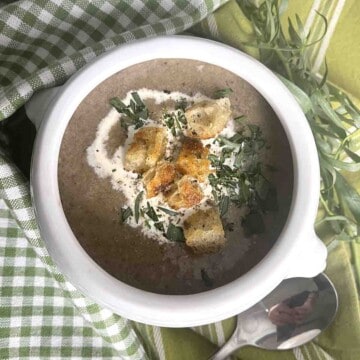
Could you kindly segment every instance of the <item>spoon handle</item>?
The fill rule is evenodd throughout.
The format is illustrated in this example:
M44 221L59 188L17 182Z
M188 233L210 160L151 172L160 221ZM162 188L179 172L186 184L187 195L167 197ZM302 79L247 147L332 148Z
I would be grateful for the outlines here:
M208 360L224 360L235 351L242 347L247 345L247 341L240 339L238 339L237 335L235 330L235 332L231 337L216 353L211 356Z

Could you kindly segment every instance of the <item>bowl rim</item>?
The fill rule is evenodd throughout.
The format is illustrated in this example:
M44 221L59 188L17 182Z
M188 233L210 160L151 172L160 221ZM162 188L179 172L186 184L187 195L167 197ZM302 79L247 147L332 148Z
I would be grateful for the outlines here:
M37 135L34 147L31 170L31 193L40 232L53 259L66 278L88 297L116 313L132 320L159 326L178 327L196 326L222 320L247 309L274 289L286 276L293 263L309 237L308 233L313 232L313 223L316 215L320 185L319 167L315 143L309 126L301 109L289 91L271 71L255 59L234 48L214 41L187 36L163 36L141 40L120 46L103 54L77 72L61 89L57 97L48 108ZM132 65L146 61L161 58L173 58L199 60L227 69L247 81L263 96L273 109L281 122L288 139L292 154L294 173L293 197L287 221L275 245L263 259L243 276L221 287L200 293L188 295L165 295L152 293L132 287L114 278L92 260L75 238L67 221L61 205L57 176L58 159L62 138L68 123L80 102L99 84L113 74Z

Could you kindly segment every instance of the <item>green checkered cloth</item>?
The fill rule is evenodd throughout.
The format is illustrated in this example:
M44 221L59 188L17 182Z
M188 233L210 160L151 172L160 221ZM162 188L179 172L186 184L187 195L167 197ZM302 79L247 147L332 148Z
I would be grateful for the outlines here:
M133 359L198 360L205 359L230 336L235 324L234 319L191 329L166 329L133 322L119 316L93 302L70 284L58 270L49 256L40 236L31 202L28 182L4 153L0 153L0 359ZM7 118L25 103L35 91L63 83L72 74L100 54L120 44L141 38L163 34L174 34L188 30L195 34L212 38L246 50L242 45L251 32L251 25L244 17L236 1L101 1L36 0L34 1L0 2L0 119ZM330 246L327 273L335 283L340 295L339 313L333 325L313 342L291 351L268 352L252 348L244 348L238 354L242 360L312 360L316 359L353 360L360 358L360 313L356 282L360 253L359 246L333 241ZM326 40L328 46L319 46L314 54L315 60L327 53L331 81L360 98L360 75L354 71L360 62L360 53L351 50L360 48L358 33L360 22L356 0L308 0L300 2L292 0L284 18L297 12L305 19L312 7L324 13L328 18L331 38ZM354 186L360 186L360 178L357 174L353 179ZM322 232L324 241L328 241L326 233Z

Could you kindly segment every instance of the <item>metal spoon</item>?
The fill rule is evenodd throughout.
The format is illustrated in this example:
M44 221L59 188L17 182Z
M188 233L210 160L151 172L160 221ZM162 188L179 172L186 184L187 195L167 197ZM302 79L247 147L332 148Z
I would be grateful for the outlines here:
M244 346L248 345L270 350L284 350L299 346L313 339L333 321L338 307L338 298L335 288L326 275L321 274L313 278L294 278L285 280L271 293L258 303L238 316L236 329L231 337L220 350L213 355L209 360L223 360L235 351Z

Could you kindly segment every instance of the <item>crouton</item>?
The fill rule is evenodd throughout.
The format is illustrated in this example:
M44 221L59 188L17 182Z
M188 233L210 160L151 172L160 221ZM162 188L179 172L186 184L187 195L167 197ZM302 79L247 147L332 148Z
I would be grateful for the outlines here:
M211 162L208 158L209 150L208 148L204 147L200 141L195 139L185 138L176 161L176 167L178 171L182 174L186 175L190 175L196 178L199 182L204 182L209 174L211 173L210 166Z
M174 209L177 210L181 208L189 208L196 205L201 201L203 197L203 193L198 184L196 179L190 176L185 175L178 181L173 185L173 189L165 195L165 199L169 206Z
M175 167L172 163L165 161L158 163L152 168L145 173L143 179L145 186L146 186L147 198L150 198L155 196L169 188L174 181L176 177L176 172Z
M185 135L192 138L201 139L207 139L212 138L219 134L225 127L231 115L230 102L229 98L222 98L217 100L206 100L196 103L185 111L185 115L187 122L187 128Z
M166 136L166 131L164 128L152 127L143 127L136 132L132 141L125 155L125 162L124 166L125 170L140 173L144 172L155 166L158 161L164 156L167 141Z
M184 222L184 234L187 247L188 246L196 253L215 253L222 249L225 245L226 240L225 235L218 210L215 208L210 208L206 210L199 210L188 217Z

